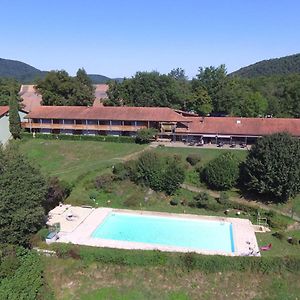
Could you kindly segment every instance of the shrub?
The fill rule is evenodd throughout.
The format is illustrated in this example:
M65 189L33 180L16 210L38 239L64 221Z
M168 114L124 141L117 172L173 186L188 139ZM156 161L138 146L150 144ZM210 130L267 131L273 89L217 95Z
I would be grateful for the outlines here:
M274 212L270 211L267 215L269 227L270 225L272 228L281 229L285 229L288 227L289 223L289 219L286 217L280 215Z
M135 143L135 139L134 137L122 136L102 136L98 135L94 136L84 135L70 135L58 134L60 135L52 134L48 134L36 133L35 136L36 139L55 140L70 140L95 141L106 142L127 143ZM33 138L33 133L24 132L22 133L21 134L21 138Z
M180 184L184 182L185 173L179 157L162 156L154 152L146 152L141 155L137 161L132 167L129 172L131 179L135 182L149 187L157 191L163 191L171 195L179 188Z
M220 197L218 198L218 202L222 205L227 205L229 201L229 197L228 193L227 193L223 191L223 192L220 193Z
M48 228L44 228L40 229L37 233L38 237L43 241L45 241L46 238L49 232Z
M42 264L41 259L38 254L32 251L26 250L21 248L17 250L16 255L19 262L19 266L15 271L12 277L7 277L0 282L0 299L44 299L41 293L42 288L44 284L43 273L43 268Z
M98 192L94 190L93 190L89 192L89 198L92 200L97 198L98 194Z
M137 134L135 138L135 142L139 144L145 144L150 143L151 140L155 139L155 135L157 134L157 130L153 128L145 128L147 129L142 129L137 131Z
M194 166L201 161L201 155L197 153L192 153L194 154L189 154L186 159L187 162L192 166Z
M222 154L207 164L204 169L204 179L207 184L211 187L221 190L227 190L236 185L239 175L239 164L238 160L234 157L232 153L228 152Z
M183 268L190 270L195 269L205 273L228 272L242 272L265 273L280 273L285 271L300 273L300 258L297 256L284 256L280 257L276 256L248 257L239 257L202 255L194 253L188 253L184 254L163 252L159 251L131 250L92 247L84 246L80 246L79 251L80 258L87 262L98 262L106 264L112 264L132 266L171 266ZM78 247L73 245L54 243L51 247L55 250L58 256L65 258L69 256L70 249Z
M110 174L104 174L97 177L96 176L95 183L95 187L98 189L102 189L107 187L112 184L113 180L114 180L114 176Z
M43 207L45 208L46 212L48 212L55 207L65 200L70 194L72 190L72 186L68 183L64 181L60 181L57 177L51 177L48 182L48 189L47 194L43 203Z
M125 200L123 204L127 207L136 207L140 205L141 198L139 196L135 195L132 195L130 196Z
M201 192L201 193L194 197L194 201L191 203L194 207L207 209L213 211L218 211L222 208L221 207L217 201L213 198L209 196L206 192Z
M286 238L286 236L284 232L278 231L280 232L276 232L272 234L272 235L280 240L285 240Z
M173 199L170 201L170 205L175 206L179 205L178 204L178 200L177 199Z
M113 174L115 175L115 179L118 180L124 180L128 178L129 177L129 173L127 169L126 168L124 163L119 163L113 166Z
M291 238L290 239L289 237L288 242L293 245L298 245L299 244L299 240L297 238L293 237Z

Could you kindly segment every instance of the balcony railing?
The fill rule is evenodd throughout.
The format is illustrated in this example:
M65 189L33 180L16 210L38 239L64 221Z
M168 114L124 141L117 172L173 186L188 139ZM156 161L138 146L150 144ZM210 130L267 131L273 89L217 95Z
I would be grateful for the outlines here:
M22 126L23 128L32 129L57 129L62 130L66 129L71 130L86 130L107 131L136 131L138 130L147 128L147 126L139 126L117 125L102 125L80 124L68 124L42 123L38 123L22 122Z

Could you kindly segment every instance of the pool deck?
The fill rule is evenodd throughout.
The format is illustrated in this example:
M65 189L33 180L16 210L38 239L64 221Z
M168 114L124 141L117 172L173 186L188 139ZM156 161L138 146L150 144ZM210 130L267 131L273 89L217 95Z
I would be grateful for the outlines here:
M106 208L96 208L68 207L62 207L53 212L48 222L49 226L53 223L60 223L61 230L57 242L68 243L91 246L102 247L128 249L155 250L174 252L194 252L202 254L213 255L240 256L260 256L253 225L248 219L207 216L188 214L181 214L146 211ZM169 246L136 242L103 239L99 238L93 238L92 234L99 225L111 212L115 212L139 215L146 215L185 219L206 220L232 223L234 246L234 252L212 251L174 246ZM74 214L75 218L71 220L67 218L70 214L70 210Z

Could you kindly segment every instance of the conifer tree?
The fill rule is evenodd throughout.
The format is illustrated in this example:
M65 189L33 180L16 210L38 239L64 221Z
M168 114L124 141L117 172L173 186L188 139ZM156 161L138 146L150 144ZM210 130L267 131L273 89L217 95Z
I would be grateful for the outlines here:
M19 109L17 100L15 99L12 92L11 93L9 103L9 129L14 139L20 138L21 130L21 123L19 113L18 111Z

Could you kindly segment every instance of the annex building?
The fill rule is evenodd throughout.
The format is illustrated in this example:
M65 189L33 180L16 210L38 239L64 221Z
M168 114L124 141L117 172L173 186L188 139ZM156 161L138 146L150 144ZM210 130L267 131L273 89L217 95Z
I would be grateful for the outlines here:
M221 141L225 143L240 142L252 144L259 137L279 132L287 132L296 137L300 137L300 119L284 118L255 118L233 117L201 117L196 114L185 112L164 107L120 107L98 106L87 107L83 106L39 106L32 109L26 116L22 126L26 131L46 134L91 135L100 135L135 136L138 130L148 128L154 128L158 130L158 137L176 141L202 141L205 143L217 143Z

